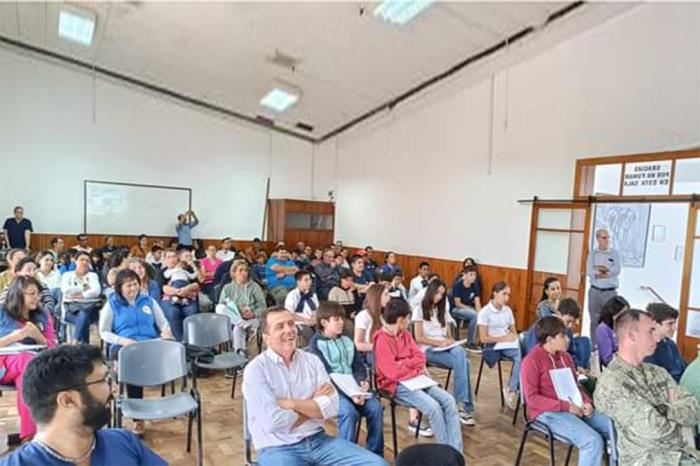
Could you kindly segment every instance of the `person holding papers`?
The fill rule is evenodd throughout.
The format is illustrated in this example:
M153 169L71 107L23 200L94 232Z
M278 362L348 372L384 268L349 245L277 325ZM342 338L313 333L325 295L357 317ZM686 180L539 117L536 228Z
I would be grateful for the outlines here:
M416 341L425 353L428 362L443 367L451 368L454 372L454 396L459 408L459 419L462 424L472 426L476 424L473 415L473 402L469 372L470 366L464 347L453 340L451 329L455 322L446 307L446 285L440 278L429 283L422 302L413 309L412 316Z
M6 302L0 308L0 348L6 348L17 344L44 345L52 348L56 346L56 337L49 313L40 307L40 301L42 285L33 277L25 276L16 276L8 288ZM36 426L28 407L24 403L22 388L23 375L27 366L34 356L34 352L25 351L0 355L0 384L7 385L15 384L17 391L16 401L20 419L20 439L32 437L36 431Z
M522 388L530 419L546 424L555 435L561 435L568 439L579 449L578 466L600 466L606 442L609 438L609 418L594 409L590 398L578 383L576 369L573 359L567 351L568 345L565 325L558 317L548 316L538 320L535 327L537 344L524 359L522 365Z
M515 409L518 395L521 354L518 336L512 311L507 305L511 292L510 288L506 282L500 281L493 286L491 294L491 301L479 311L477 320L480 340L485 346L483 352L483 357L488 365L492 368L500 359L507 359L513 361L513 366L508 387L504 387L504 399L509 408Z
M402 299L391 299L383 311L383 327L374 335L375 353L375 368L378 388L394 396L397 402L418 409L429 418L432 429L439 443L447 444L462 453L463 446L457 407L454 398L426 375L426 357L407 330L411 313L408 303Z
M383 457L384 449L383 420L383 407L380 401L369 392L369 382L367 370L358 351L349 337L342 335L345 322L345 311L342 305L336 302L328 301L321 303L316 313L318 331L311 339L309 346L312 353L316 354L323 363L332 380L336 383L339 395L338 436L350 442L355 442L355 426L362 416L367 417L367 437L366 448L376 454ZM350 376L351 380L337 382L335 378L342 374Z

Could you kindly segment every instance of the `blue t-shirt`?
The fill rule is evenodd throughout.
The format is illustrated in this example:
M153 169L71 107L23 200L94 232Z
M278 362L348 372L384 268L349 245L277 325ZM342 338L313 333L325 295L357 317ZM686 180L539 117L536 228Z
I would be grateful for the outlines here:
M270 258L266 264L265 269L267 282L269 289L279 286L283 286L290 290L296 286L294 275L286 275L282 278L277 278L276 273L270 269L274 265L280 265L286 267L295 267L296 265L293 260L281 261L275 258Z
M674 341L668 338L664 338L657 345L654 353L650 356L645 358L645 362L663 367L678 383L686 367L686 364L680 354L677 346Z
M91 455L90 462L91 466L168 466L167 462L154 452L145 446L134 434L122 429L103 429L95 432L96 438L95 448ZM45 449L34 442L29 442L1 459L0 466L73 466L73 464L58 459L48 453Z
M475 298L480 297L481 293L481 290L478 282L476 281L468 287L464 286L463 280L459 280L453 285L452 294L453 298L459 298L462 304L468 306L475 306Z
M371 273L367 270L365 268L359 276L353 273L353 283L361 285L365 285L373 281L371 275Z
M24 217L19 223L14 217L6 218L3 229L7 231L9 242L9 248L26 248L27 246L24 235L26 230L33 231L32 222Z
M182 224L178 223L176 226L176 233L178 237L178 244L185 246L192 246L193 242L192 239L191 230L197 226L199 222L197 220Z

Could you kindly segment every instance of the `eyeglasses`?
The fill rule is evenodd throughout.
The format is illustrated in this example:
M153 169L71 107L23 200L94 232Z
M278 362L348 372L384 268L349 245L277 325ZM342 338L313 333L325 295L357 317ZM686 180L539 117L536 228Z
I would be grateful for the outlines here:
M85 387L98 384L107 383L111 387L114 382L112 378L107 374L104 378L94 381L88 382L84 382L73 385L55 390L58 392L62 391L73 390L81 387Z

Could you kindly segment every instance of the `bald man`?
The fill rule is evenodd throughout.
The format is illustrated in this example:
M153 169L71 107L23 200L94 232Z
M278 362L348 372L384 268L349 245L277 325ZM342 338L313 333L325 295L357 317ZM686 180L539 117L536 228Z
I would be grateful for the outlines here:
M597 247L589 254L587 262L587 274L590 280L590 287L588 293L588 306L590 322L590 336L593 347L597 347L595 339L595 331L597 327L602 306L610 299L617 295L617 289L619 285L619 277L621 269L621 260L619 252L610 246L610 236L608 230L601 228L596 231Z

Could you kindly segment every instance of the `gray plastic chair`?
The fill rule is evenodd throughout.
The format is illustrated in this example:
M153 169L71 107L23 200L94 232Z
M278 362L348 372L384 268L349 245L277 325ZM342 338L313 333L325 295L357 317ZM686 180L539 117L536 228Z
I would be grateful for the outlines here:
M197 464L201 466L203 455L201 398L195 386L187 392L187 367L185 347L179 342L163 340L147 340L123 347L119 352L118 367L119 395L116 400L117 414L117 425L121 428L123 416L135 419L150 420L171 418L188 415L187 440L187 452L191 452L192 423L196 416L197 422ZM182 388L181 392L154 399L130 399L125 396L125 384L145 387L162 385L178 379L182 379Z
M228 316L222 314L208 313L201 313L187 317L184 321L184 340L187 345L201 349L212 349L222 344L231 345L232 341L232 333L230 320ZM196 358L192 358L192 370L193 386L197 387L196 372L196 367L215 370L233 369L233 377L231 393L231 398L235 398L235 389L238 373L237 369L243 367L247 361L244 356L235 352L225 352L214 356L213 362L203 362Z

